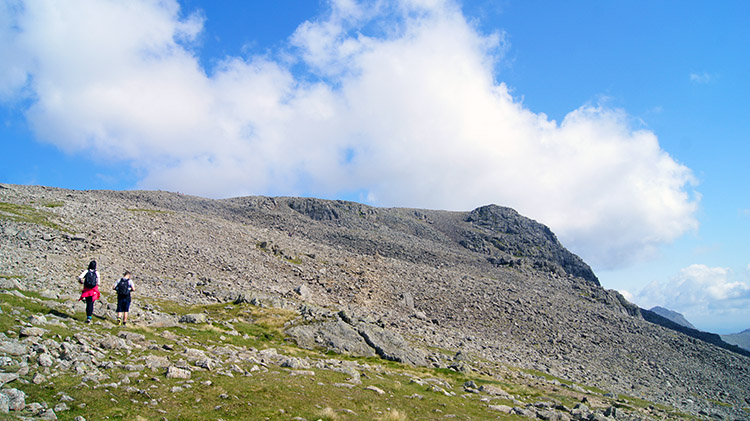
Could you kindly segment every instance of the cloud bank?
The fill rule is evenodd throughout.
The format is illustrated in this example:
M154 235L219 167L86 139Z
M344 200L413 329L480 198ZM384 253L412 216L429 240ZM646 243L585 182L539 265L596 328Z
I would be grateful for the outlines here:
M734 329L745 329L744 325L750 318L750 282L738 280L739 275L734 274L729 268L713 267L699 264L695 264L681 270L675 277L665 282L654 281L636 293L631 295L633 301L643 308L650 308L657 305L683 313L689 318L707 320L707 323L719 323L720 317L724 320L734 320ZM744 279L750 274L750 265ZM714 328L720 329L718 325Z
M662 150L654 133L632 127L626 112L596 105L583 105L558 122L525 108L496 77L494 68L508 47L502 33L483 34L464 17L459 6L451 1L421 0L361 4L350 0L332 1L326 14L300 24L282 51L251 57L225 57L213 69L202 68L196 52L203 23L200 13L184 17L175 1L50 1L6 2L0 9L0 56L0 99L26 103L28 121L37 138L71 153L90 154L114 162L125 161L142 176L138 187L165 189L212 197L254 194L353 197L374 205L468 210L489 203L509 206L550 226L567 246L601 269L622 266L697 227L693 173Z

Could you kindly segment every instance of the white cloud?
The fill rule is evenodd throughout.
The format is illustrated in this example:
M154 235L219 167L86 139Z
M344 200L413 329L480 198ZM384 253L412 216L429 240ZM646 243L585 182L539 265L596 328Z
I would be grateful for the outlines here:
M15 69L0 76L0 94L25 94L34 101L26 114L38 138L72 152L94 153L102 159L124 159L144 175L139 187L167 189L214 197L248 194L300 194L331 196L360 191L372 204L467 210L490 202L509 206L552 227L564 243L599 268L622 266L698 226L694 216L698 199L690 190L694 181L691 171L660 149L656 136L651 131L632 129L625 111L585 104L558 123L526 109L495 77L493 69L507 45L501 33L483 35L467 21L456 4L446 1L376 2L374 7L349 0L332 1L329 15L300 24L278 61L271 56L249 58L227 57L216 69L202 69L189 44L203 28L200 14L181 19L178 5L171 1L77 2L75 7L52 0L25 3L0 21L0 34L12 34L9 59L0 69Z
M627 290L620 290L618 291L627 301L632 302L633 302L634 298L633 294L631 293Z
M704 73L690 73L690 80L695 83L702 84L707 84L712 82L715 78L710 74L706 72L702 72Z
M633 296L633 300L642 307L649 308L657 305L700 318L707 316L719 314L745 314L744 320L750 320L750 282L737 280L735 275L729 268L709 267L705 265L695 264L681 270L679 274L665 282L655 281L645 287Z

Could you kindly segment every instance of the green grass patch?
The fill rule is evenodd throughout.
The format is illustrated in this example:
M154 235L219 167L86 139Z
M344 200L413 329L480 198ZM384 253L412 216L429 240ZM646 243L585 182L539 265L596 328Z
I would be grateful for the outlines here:
M159 214L171 214L174 212L163 210L154 209L142 208L126 208L125 210L130 212L137 213Z
M713 399L710 399L708 400L716 405L727 408L730 408L734 405L724 402Z
M29 223L44 226L63 232L72 233L71 230L54 221L58 216L48 211L38 210L31 206L4 202L0 202L0 218L11 220L16 222Z

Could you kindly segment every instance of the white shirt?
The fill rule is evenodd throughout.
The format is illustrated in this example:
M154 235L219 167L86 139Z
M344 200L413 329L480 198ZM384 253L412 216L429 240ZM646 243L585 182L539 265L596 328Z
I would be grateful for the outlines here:
M84 279L86 274L88 273L88 269L87 269L79 275L79 279L82 283ZM100 277L98 271L95 270L97 285L99 285Z

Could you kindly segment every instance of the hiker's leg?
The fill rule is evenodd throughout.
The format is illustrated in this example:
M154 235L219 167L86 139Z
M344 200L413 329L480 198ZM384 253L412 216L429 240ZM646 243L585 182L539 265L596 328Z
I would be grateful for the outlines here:
M128 314L131 301L131 297L127 296L123 301L123 306L122 311L123 309L123 314L124 320L123 318L123 323L127 323Z
M93 314L94 305L94 301L92 297L87 297L85 298L86 304L86 313L87 319L91 319Z

